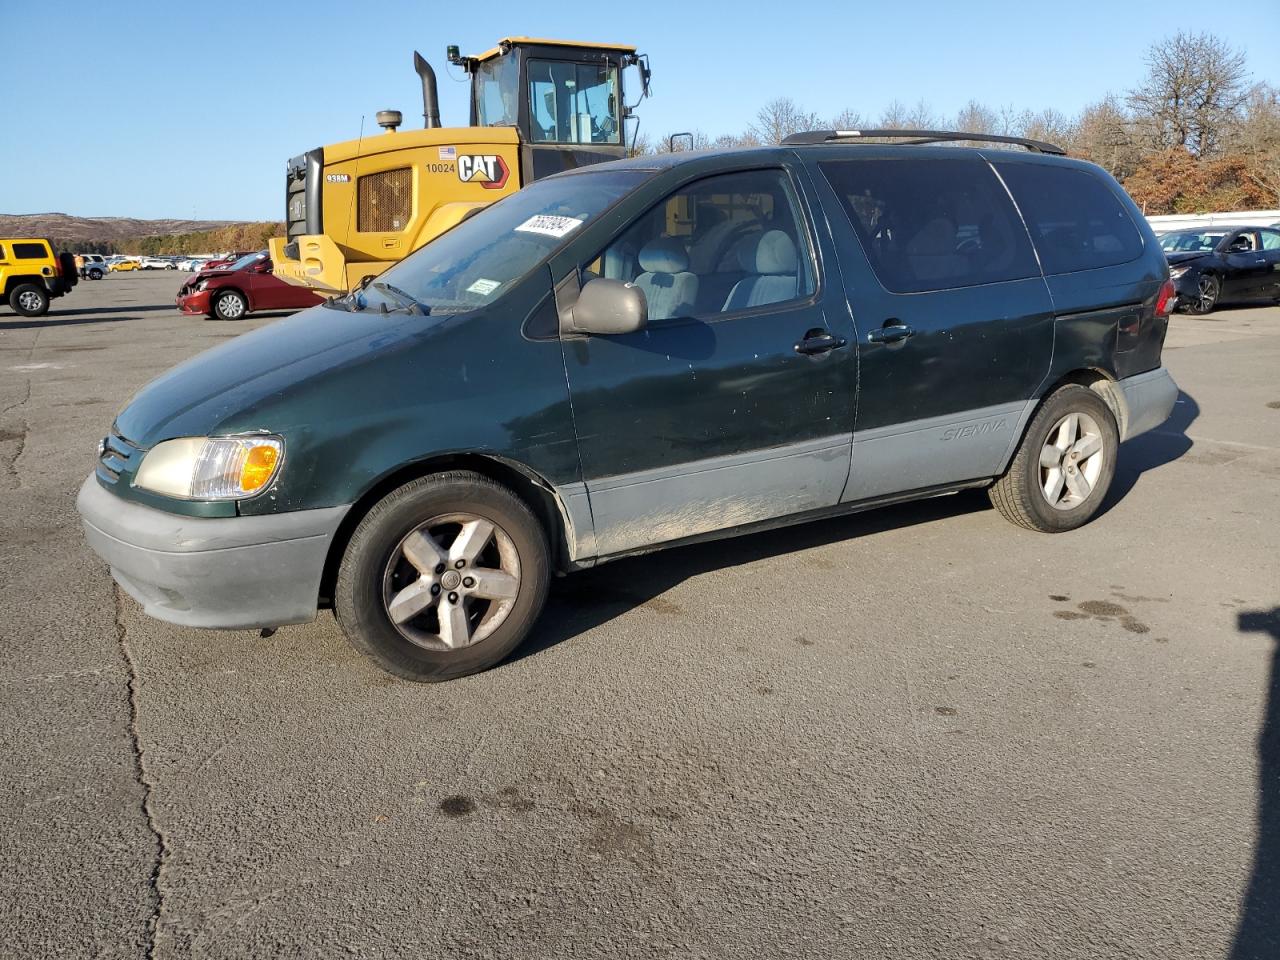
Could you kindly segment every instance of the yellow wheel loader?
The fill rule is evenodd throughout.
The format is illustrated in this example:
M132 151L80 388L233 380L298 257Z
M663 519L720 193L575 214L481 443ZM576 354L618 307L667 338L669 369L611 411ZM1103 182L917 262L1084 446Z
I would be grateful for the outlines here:
M448 47L448 61L468 74L472 83L469 127L441 127L435 73L427 61L415 51L415 68L422 82L425 129L400 132L400 111L380 111L376 119L385 132L317 148L288 161L286 175L286 237L269 241L275 276L327 293L343 293L376 275L476 211L536 179L587 164L623 158L628 151L624 123L633 114L623 95L623 71L636 66L641 91L636 103L649 93L649 60L632 46L514 37L475 57L461 57L456 46Z

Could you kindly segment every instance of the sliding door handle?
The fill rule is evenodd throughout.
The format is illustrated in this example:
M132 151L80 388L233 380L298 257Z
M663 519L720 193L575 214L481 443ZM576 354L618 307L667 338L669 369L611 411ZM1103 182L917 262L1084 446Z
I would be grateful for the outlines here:
M914 330L909 326L902 324L888 324L872 331L867 334L868 341L872 343L895 343L913 336Z

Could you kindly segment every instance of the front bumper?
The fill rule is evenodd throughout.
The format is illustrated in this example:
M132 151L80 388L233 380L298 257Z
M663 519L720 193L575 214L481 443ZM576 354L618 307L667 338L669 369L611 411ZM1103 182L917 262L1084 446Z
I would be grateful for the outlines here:
M188 293L184 295L180 292L176 299L176 305L183 314L190 315L202 315L210 313L210 294L208 290Z
M1178 388L1166 368L1161 367L1154 370L1119 380L1115 384L1121 394L1124 408L1120 417L1121 441L1125 441L1153 429L1166 421L1171 413L1179 392Z
M1199 270L1188 270L1176 278L1172 278L1177 298L1175 304L1184 304L1197 299L1199 295L1198 285L1199 277Z
M333 537L349 508L345 506L258 516L202 518L173 514L122 499L108 492L92 474L82 486L76 502L88 544L109 566L114 580L155 618L186 626L223 629L271 627L310 621L316 617L321 576Z

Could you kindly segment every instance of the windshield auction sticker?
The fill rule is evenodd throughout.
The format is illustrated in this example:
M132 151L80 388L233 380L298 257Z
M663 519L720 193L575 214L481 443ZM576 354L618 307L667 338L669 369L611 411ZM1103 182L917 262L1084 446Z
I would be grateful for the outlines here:
M501 284L501 282L483 278L479 278L466 288L467 292L476 293L485 296L493 293Z
M582 224L584 220L571 217L552 215L535 215L516 227L515 231L540 234L558 238L564 237Z

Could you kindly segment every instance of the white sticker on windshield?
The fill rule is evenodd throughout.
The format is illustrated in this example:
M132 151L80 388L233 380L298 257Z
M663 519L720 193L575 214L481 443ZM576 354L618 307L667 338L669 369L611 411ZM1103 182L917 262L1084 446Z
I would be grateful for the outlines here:
M558 238L563 237L581 225L585 221L577 218L553 215L535 215L516 227L515 231L541 234Z
M486 296L494 292L501 284L501 282L483 278L479 278L465 289L470 292Z

